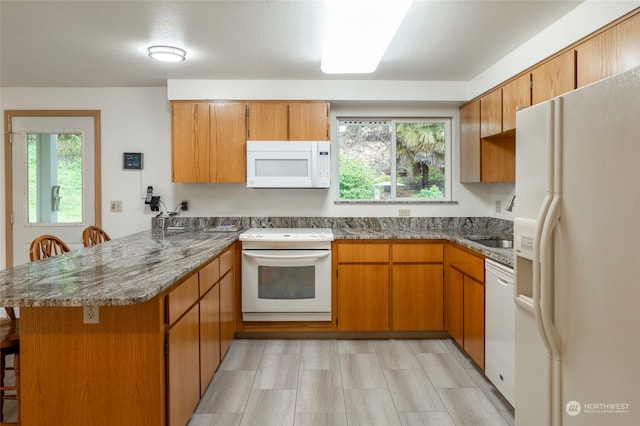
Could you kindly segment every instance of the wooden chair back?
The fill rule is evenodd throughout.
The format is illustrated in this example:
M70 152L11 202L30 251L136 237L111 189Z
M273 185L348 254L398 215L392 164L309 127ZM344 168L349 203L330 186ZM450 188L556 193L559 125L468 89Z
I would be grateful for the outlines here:
M41 235L32 241L29 252L31 261L35 261L54 256L70 251L70 249L62 240L55 236L46 234L48 235Z
M83 230L82 236L83 242L84 247L88 247L111 240L110 236L101 228L97 226L89 226Z

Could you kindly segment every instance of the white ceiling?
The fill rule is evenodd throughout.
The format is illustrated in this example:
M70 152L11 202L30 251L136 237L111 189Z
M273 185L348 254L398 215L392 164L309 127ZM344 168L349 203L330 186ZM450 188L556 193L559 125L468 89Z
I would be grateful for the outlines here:
M52 1L0 0L0 85L4 87L39 87L166 86L166 79L262 79L317 80L329 79L469 81L510 52L579 5L583 1L497 1L416 0L374 74L334 76L326 75L319 70L322 45L322 2L317 0L205 1ZM166 64L156 62L146 57L146 48L154 44L171 44L188 50L187 62Z

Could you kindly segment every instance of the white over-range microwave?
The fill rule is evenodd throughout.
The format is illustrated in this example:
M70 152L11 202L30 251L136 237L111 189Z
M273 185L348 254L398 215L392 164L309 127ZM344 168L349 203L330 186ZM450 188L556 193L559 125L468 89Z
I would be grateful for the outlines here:
M247 187L254 188L330 188L330 141L247 141Z

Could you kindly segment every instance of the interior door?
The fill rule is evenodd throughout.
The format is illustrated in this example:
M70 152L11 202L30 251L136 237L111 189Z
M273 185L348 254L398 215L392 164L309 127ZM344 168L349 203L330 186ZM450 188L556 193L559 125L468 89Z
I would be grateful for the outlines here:
M82 247L82 230L87 226L96 224L97 198L96 172L95 155L96 151L95 116L13 116L11 120L11 200L11 209L7 237L13 241L7 244L7 266L29 262L28 248L32 240L41 234L53 234L64 240L71 249Z

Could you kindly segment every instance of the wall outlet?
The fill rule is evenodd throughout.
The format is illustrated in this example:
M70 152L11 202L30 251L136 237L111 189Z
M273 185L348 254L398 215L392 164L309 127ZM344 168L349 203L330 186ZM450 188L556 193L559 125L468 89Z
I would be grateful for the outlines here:
M188 201L182 201L181 203L180 210L185 211L189 210L188 209Z
M122 201L118 200L114 201L110 201L110 211L113 212L122 212Z
M501 200L495 200L495 213L501 213Z
M97 306L83 306L83 322L86 324L98 324L99 322L99 307Z
M399 209L398 212L398 216L401 217L409 217L410 215L410 209Z

